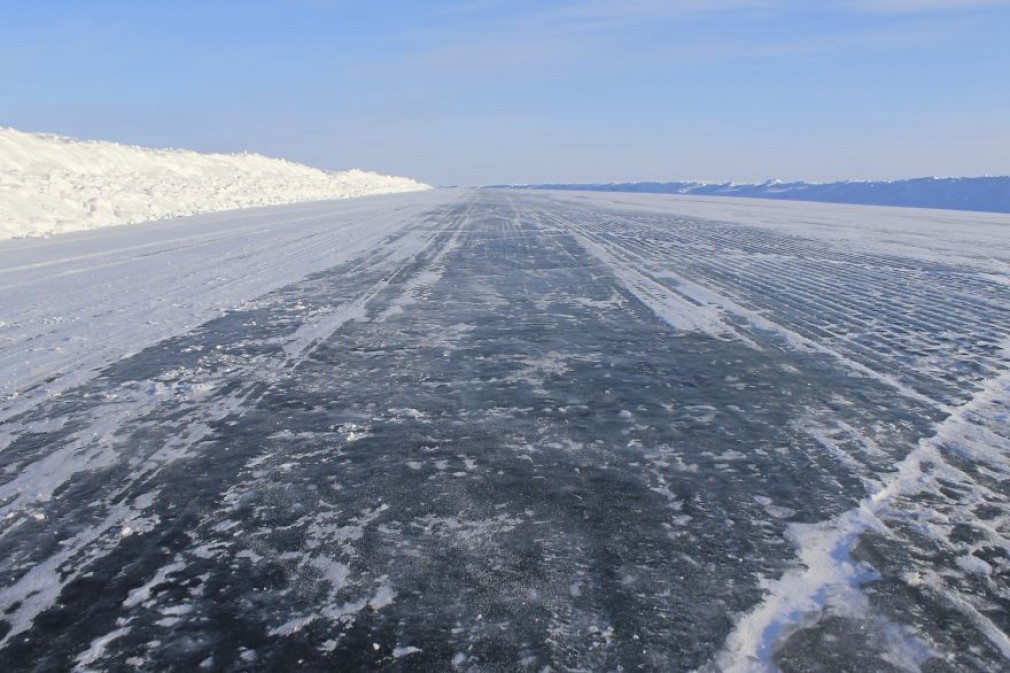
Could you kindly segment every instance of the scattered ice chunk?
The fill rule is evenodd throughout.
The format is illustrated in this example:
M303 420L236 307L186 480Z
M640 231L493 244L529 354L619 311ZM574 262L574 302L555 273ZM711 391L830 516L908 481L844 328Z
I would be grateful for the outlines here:
M956 562L958 566L967 573L988 576L992 574L992 566L984 560L973 555L966 555L957 558Z
M368 604L372 609L377 611L392 604L394 601L396 594L391 585L387 576L383 576L380 580L380 584L374 595Z
M88 649L78 655L75 661L75 671L86 670L91 665L103 657L107 648L113 641L126 635L133 629L129 626L125 626L114 630L105 635L95 639L91 643Z

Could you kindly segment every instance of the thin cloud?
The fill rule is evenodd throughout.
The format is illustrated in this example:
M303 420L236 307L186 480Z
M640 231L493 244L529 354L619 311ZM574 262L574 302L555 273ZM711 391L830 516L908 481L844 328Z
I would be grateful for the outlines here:
M1010 5L1010 1L1006 0L847 0L843 5L860 12L874 14L894 14L965 10Z
M782 17L795 13L795 0L629 0L617 4L609 0L592 0L518 5L504 16L496 12L504 6L497 0L471 0L436 6L443 11L453 7L478 13L491 12L486 21L470 22L462 32L448 27L432 30L414 42L421 47L411 57L410 69L438 70L459 78L475 73L479 75L517 73L528 77L571 68L599 59L612 66L665 57L692 63L834 51L870 45L939 42L966 31L962 21L950 21L951 16L914 16L914 12L996 4L996 0L832 0L809 13L902 14L900 20L868 17L856 22L822 23L816 31L791 29ZM658 40L656 30L669 33L669 40ZM642 40L642 30L650 30L650 38Z

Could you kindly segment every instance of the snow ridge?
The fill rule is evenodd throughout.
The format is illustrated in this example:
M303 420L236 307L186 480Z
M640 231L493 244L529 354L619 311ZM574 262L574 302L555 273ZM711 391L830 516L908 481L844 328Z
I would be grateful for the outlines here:
M249 207L346 198L375 194L426 190L430 187L408 178L388 176L357 169L339 172L325 171L289 161L252 154L204 154L184 150L143 148L101 141L85 141L49 134L28 133L0 126L0 239L31 237L148 221L163 218Z

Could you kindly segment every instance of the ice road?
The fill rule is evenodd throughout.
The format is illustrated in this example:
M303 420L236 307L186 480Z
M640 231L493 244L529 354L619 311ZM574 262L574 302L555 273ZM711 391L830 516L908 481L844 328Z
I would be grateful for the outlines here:
M0 671L388 670L421 671L996 671L1010 666L1010 216L642 195L435 189L427 193L259 209L0 245Z

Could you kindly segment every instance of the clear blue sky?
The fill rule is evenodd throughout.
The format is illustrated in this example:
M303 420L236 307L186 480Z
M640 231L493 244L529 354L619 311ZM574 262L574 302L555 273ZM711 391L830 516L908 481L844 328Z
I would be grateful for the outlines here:
M436 184L555 181L832 179L959 175L1010 174L1010 0L509 0L380 1L330 0L93 0L14 2L5 2L0 29L0 125L146 145L183 147L207 151L254 151L336 169L356 166L416 177Z

